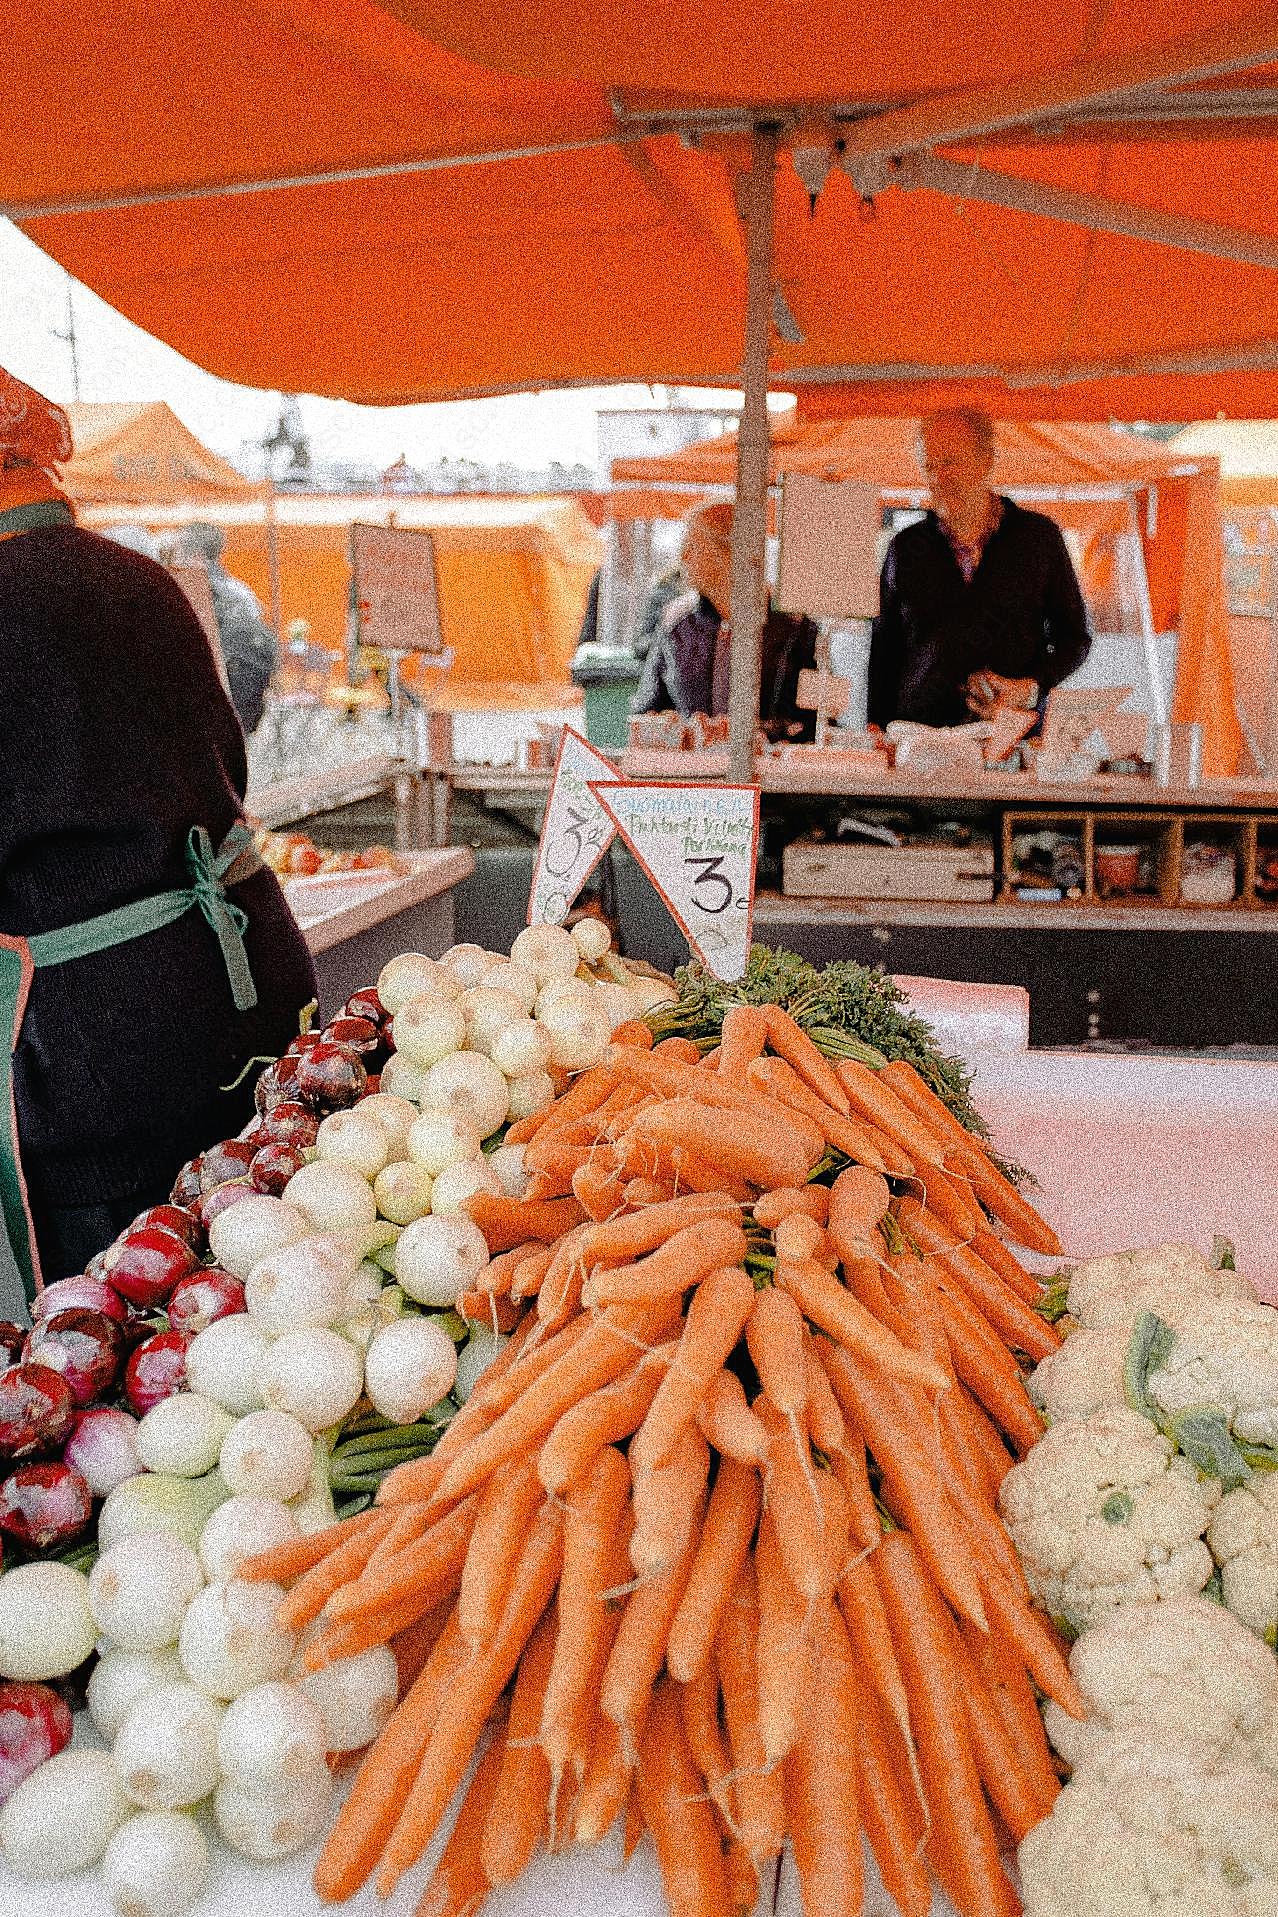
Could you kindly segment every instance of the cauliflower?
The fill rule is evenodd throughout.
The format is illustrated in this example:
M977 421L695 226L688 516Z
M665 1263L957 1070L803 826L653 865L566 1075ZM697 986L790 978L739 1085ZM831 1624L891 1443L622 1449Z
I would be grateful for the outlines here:
M1172 1419L1191 1408L1212 1407L1223 1411L1236 1439L1255 1444L1278 1444L1278 1310L1245 1297L1202 1297L1181 1315L1171 1352L1147 1380L1148 1394L1160 1411Z
M1239 1297L1254 1299L1256 1293L1250 1282L1235 1270L1217 1269L1192 1246L1169 1244L1089 1260L1074 1267L1069 1278L1068 1309L1083 1327L1114 1326L1120 1338L1128 1335L1142 1310L1150 1310L1174 1327L1192 1300L1209 1297Z
M1028 1379L1028 1393L1052 1425L1068 1419L1086 1419L1103 1408L1124 1404L1125 1341L1108 1328L1088 1327L1073 1331L1058 1348L1039 1363Z
M1118 1733L1199 1742L1219 1761L1256 1764L1278 1774L1278 1661L1231 1613L1207 1598L1183 1594L1154 1605L1124 1606L1110 1612L1080 1638L1071 1651L1070 1666L1089 1707L1086 1720L1079 1722L1049 1700L1044 1712L1049 1737L1060 1754L1075 1768L1099 1755Z
M1213 1573L1212 1557L1202 1539L1221 1490L1217 1480L1201 1479L1189 1460L1175 1455L1171 1444L1150 1421L1125 1407L1110 1407L1086 1419L1056 1424L1005 1477L998 1502L1034 1595L1044 1608L1073 1632L1083 1631L1114 1605L1200 1592Z
M1259 1471L1247 1485L1229 1491L1217 1504L1206 1539L1221 1570L1222 1599L1229 1611L1273 1646L1278 1632L1278 1474Z
M1081 1767L1058 1798L1050 1816L1029 1833L1018 1850L1025 1917L1278 1917L1278 1779L1253 1765L1220 1763L1203 1745L1129 1736L1115 1737L1093 1761Z

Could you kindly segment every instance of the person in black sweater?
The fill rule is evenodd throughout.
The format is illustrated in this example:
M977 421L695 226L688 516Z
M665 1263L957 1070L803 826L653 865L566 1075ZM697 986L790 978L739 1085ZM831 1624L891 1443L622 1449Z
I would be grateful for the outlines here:
M1084 603L1062 534L1053 521L989 490L995 438L988 416L967 408L930 415L920 425L920 460L932 493L932 511L893 537L882 568L879 617L873 623L868 675L868 719L880 727L899 718L942 728L986 717L998 706L1039 709L1048 691L1084 663L1092 643Z
M188 843L193 828L204 827L215 849L241 821L247 773L243 735L219 679L209 642L178 585L152 561L76 526L51 474L71 448L64 414L0 370L0 937L28 942L114 910L193 885ZM13 1101L29 1210L46 1282L80 1269L141 1209L164 1198L182 1161L242 1128L253 1113L253 1073L228 1090L254 1056L277 1056L298 1032L299 1012L316 994L310 955L272 874L249 851L237 869L256 868L224 893L247 918L242 941L253 979L238 994L257 1002L237 1011L230 970L210 920L193 908L161 928L72 961L37 965L19 1015L11 1062Z

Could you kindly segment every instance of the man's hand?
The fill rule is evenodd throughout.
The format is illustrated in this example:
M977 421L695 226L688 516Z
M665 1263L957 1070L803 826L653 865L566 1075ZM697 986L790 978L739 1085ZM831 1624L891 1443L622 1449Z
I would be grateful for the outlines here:
M965 685L966 702L969 710L978 718L989 718L998 707L1009 707L1019 710L1031 710L1036 706L1039 695L1039 686L1035 680L1028 678L1008 678L988 670L970 676Z

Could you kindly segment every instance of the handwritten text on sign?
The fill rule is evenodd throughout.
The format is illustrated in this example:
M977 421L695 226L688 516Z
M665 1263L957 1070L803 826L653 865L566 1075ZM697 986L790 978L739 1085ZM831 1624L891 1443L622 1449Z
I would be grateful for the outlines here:
M617 829L596 798L592 786L621 779L614 767L570 728L565 728L552 780L535 867L527 914L529 924L560 924L565 919L585 883L614 838Z
M682 783L649 783L595 788L600 803L612 818L620 834L661 895L701 962L721 980L742 978L749 958L759 819L759 788Z
M408 651L438 654L444 650L440 621L434 541L429 531L382 526L358 522L352 526L352 556L362 644L389 652Z

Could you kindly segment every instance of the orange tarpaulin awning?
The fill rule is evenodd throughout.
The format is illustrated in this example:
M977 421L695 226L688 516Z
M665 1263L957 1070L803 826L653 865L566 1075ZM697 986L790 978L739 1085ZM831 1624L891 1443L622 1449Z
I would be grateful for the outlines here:
M196 438L165 403L109 404L75 401L66 406L72 429L73 457L61 470L62 483L76 503L126 507L180 501L195 507L207 501L261 499L262 487L253 483Z

